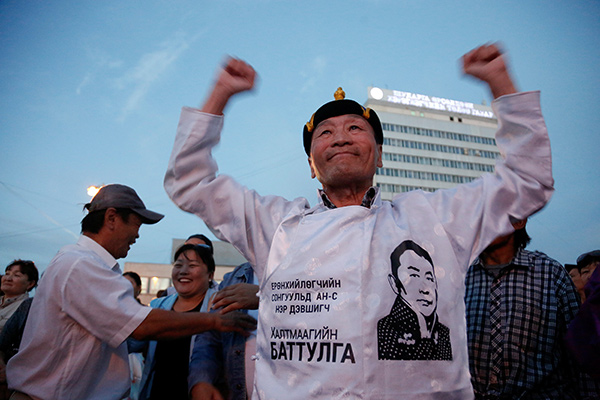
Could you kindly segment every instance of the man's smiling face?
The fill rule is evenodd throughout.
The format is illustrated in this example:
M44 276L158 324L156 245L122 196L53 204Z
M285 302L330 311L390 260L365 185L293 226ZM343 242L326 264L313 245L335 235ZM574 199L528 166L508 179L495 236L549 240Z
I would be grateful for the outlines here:
M358 184L368 187L372 185L372 181L377 168L382 166L381 156L382 146L377 144L375 140L373 128L363 117L352 114L348 114L327 119L323 121L316 127L312 137L311 152L309 159L312 177L318 179L322 184L324 188Z
M436 293L437 287L433 267L425 258L419 256L411 250L407 250L399 258L400 265L398 269L398 278L402 284L404 291L400 293L407 303L409 303L414 310L421 312L424 316L428 316L432 314L436 307L437 298Z

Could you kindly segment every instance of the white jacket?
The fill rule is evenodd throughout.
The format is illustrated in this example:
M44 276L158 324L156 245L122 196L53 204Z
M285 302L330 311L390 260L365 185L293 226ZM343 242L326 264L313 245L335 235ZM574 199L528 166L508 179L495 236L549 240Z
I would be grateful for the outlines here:
M473 398L468 368L464 300L464 280L467 268L477 255L496 237L513 231L508 216L519 219L528 217L546 204L553 191L550 145L539 104L539 91L500 97L492 103L500 127L495 139L505 158L497 163L496 171L473 182L433 193L414 191L397 195L392 202L382 201L378 193L370 209L358 205L328 210L321 202L312 208L304 198L291 201L275 196L260 196L225 175L216 176L217 167L210 150L218 143L223 118L188 108L183 109L165 181L165 190L179 207L200 216L218 237L233 244L255 268L260 284L260 302L254 398L267 399L347 398L374 399ZM396 297L388 282L391 252L404 240L412 240L428 251L433 261L437 283L437 313L440 322L449 328L452 353L452 361L378 360L377 341L377 322L389 314Z

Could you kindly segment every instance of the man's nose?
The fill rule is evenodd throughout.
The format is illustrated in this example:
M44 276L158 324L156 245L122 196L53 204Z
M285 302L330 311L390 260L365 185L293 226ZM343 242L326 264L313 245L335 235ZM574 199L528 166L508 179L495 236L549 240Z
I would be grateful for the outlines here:
M352 144L352 136L347 132L343 129L338 129L334 131L333 136L333 140L332 145L335 146L341 146L345 145Z

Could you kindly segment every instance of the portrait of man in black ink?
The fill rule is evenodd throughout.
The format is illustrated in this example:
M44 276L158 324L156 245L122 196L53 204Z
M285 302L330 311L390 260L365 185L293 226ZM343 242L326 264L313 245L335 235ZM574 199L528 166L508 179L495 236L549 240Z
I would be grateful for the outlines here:
M391 274L387 275L391 288L397 296L389 314L378 321L378 360L452 360L452 352L448 328L439 322L437 314L437 282L432 259L427 251L411 240L407 240L398 245L391 255Z

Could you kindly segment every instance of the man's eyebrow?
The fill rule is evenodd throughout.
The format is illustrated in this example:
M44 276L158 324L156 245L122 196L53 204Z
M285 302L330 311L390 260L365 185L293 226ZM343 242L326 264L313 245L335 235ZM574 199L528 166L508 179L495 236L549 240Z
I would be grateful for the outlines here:
M315 129L317 129L321 127L326 126L333 125L333 122L328 119L324 121L323 121L320 123L319 124Z
M419 270L418 268L411 265L406 268L409 269L410 271L410 269L414 270L418 272L420 272L420 268Z

